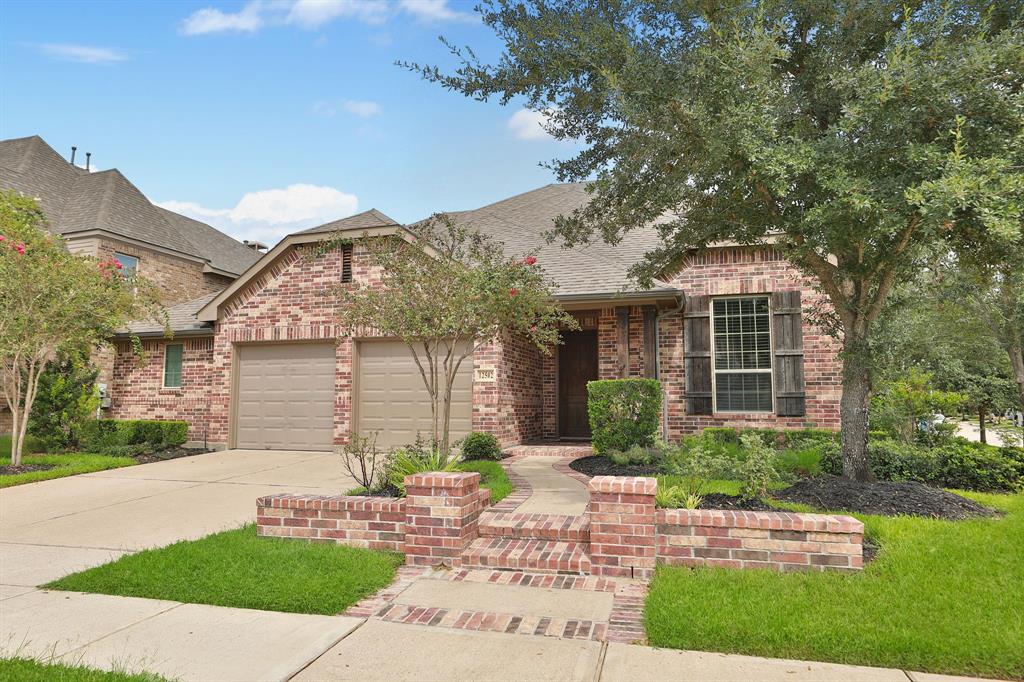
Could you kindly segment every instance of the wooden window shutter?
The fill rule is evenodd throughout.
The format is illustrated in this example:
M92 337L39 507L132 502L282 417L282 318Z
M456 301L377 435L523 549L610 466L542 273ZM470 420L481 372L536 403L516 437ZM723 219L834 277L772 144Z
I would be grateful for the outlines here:
M353 248L351 244L346 244L341 247L341 257L342 261L341 268L341 283L348 283L352 282L352 254Z
M776 411L777 416L802 416L806 415L804 371L804 356L802 330L801 294L799 290L773 292L771 301L773 318L774 356Z
M711 325L709 296L690 296L684 314L684 361L685 383L685 409L687 414L696 415L709 415L713 413L712 390Z

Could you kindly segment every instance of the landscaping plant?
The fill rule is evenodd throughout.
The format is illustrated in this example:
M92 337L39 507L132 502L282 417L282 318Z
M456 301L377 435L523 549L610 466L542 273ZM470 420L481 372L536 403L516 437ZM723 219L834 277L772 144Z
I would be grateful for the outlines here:
M134 275L122 276L119 262L113 259L99 260L70 253L61 238L47 231L43 214L36 201L12 191L0 191L0 361L0 386L13 419L11 464L20 465L30 416L39 390L41 377L49 365L62 356L88 353L108 340L130 320L159 315L158 299L152 286Z
M387 466L387 456L376 448L377 433L373 432L368 436L364 437L352 431L349 438L349 442L342 447L341 454L343 467L358 484L367 491L374 491L380 484Z
M520 101L543 117L546 132L577 153L551 163L560 180L588 182L589 205L557 220L554 233L570 246L599 238L615 245L627 231L655 227L661 239L633 271L642 286L675 271L689 254L720 242L766 245L814 279L830 303L812 310L814 322L842 343L842 475L864 481L871 477L868 449L868 404L875 378L876 324L892 290L912 278L937 249L956 250L984 263L1003 263L1022 250L1024 114L1019 95L1024 86L1024 37L1018 4L948 0L848 2L678 0L669 4L643 0L487 0L477 8L482 22L496 33L504 49L488 62L473 50L448 43L457 65L448 71L431 65L405 64L431 82L476 100ZM1016 317L1016 356L1022 368L1020 317Z
M388 463L387 474L387 480L390 485L400 491L401 497L405 495L405 477L414 474L430 472L449 472L458 470L458 460L440 447L435 442L426 441L418 437L413 443L397 449L392 452Z
M772 484L780 479L779 473L775 465L776 454L773 450L764 444L763 440L754 434L743 434L741 438L741 444L745 452L745 456L738 466L737 473L741 482L740 496L746 499L760 499L766 497Z
M432 430L430 437L445 456L450 452L450 408L452 388L461 366L481 346L513 337L524 339L545 355L560 341L559 328L576 329L579 323L552 301L552 289L534 255L512 258L505 255L500 244L441 215L405 229L400 236L362 239L359 256L380 273L380 281L371 285L341 284L330 291L337 301L337 319L350 336L372 328L380 335L400 339L406 344L416 364L431 402ZM329 241L322 250L349 240L339 238Z
M646 448L653 446L657 435L662 398L660 382L654 379L614 379L588 382L588 411L593 450L597 455L616 451L624 452L635 446Z
M498 460L501 456L501 448L497 437L490 433L484 432L472 432L461 441L460 446L461 456L466 460Z
M27 433L38 438L49 453L77 448L83 425L96 418L100 403L99 393L95 383L98 371L88 364L88 359L83 357L71 357L51 364L40 377L37 394L29 419Z

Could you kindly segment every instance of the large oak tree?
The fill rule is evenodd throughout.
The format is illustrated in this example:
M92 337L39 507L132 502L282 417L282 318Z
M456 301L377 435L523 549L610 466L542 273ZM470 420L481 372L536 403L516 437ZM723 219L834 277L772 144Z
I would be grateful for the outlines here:
M442 86L476 99L524 100L529 108L547 113L549 132L556 138L577 140L583 151L551 164L561 179L591 180L590 205L558 222L557 231L570 245L598 237L613 243L626 231L669 215L658 227L664 242L634 272L641 281L677 267L688 252L725 240L754 245L774 240L792 262L816 279L834 307L821 319L842 341L844 367L841 405L844 475L861 479L870 478L866 447L868 402L872 387L873 328L891 289L917 270L921 256L943 242L951 246L994 245L993 250L1021 248L1024 49L1020 1L972 2L821 0L490 0L478 10L503 43L503 53L492 63L482 63L471 49L449 45L456 61L450 68L406 64Z

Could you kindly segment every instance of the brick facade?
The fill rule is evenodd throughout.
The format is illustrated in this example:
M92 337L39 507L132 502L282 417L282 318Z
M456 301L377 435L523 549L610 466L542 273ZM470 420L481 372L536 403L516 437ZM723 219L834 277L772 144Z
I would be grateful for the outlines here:
M590 522L590 548L592 567L591 572L596 575L645 579L652 577L655 566L655 506L656 478L598 476L591 479L588 486L590 501L586 512Z
M356 547L403 552L405 543L406 499L346 496L318 497L291 495L273 495L257 499L257 534L263 536L294 538L337 543Z
M670 565L768 569L782 571L805 570L855 570L863 568L863 523L851 517L783 512L759 512L671 509L657 511L657 560Z
M192 437L202 434L210 444L228 444L232 364L237 344L282 341L336 341L334 444L345 444L352 426L353 384L353 340L342 337L328 289L339 284L341 271L340 249L310 256L310 246L285 253L224 307L210 349L186 355L185 383L179 396L161 390L157 369L162 368L162 351L154 349L154 368L144 369L128 365L118 353L117 378L112 382L113 416L165 416L190 420ZM521 339L506 337L481 345L474 356L473 429L494 433L504 446L558 437L558 347L548 356ZM685 414L682 314L671 314L671 304L663 303L660 311L658 356L666 406L667 439L674 440L709 426L806 427L837 428L842 375L835 341L813 326L808 314L803 315L804 367L807 412L804 417L779 417L771 413L695 415ZM691 257L671 282L689 295L720 295L801 289L804 313L820 308L826 302L806 278L770 248L727 248ZM599 352L598 378L619 377L617 307L604 307L587 315L596 320ZM644 353L644 307L629 306L627 376L639 377L654 374ZM371 271L366 249L355 243L351 268L354 282L373 285L380 275Z
M405 476L406 502L405 547L406 563L412 565L460 567L463 552L479 535L478 523L481 512L490 504L490 490L479 488L480 473L447 473L435 472Z

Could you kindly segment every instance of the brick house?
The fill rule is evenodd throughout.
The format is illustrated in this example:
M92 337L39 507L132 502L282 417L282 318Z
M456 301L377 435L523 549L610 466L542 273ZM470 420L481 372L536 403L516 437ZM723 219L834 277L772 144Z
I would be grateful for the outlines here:
M556 216L570 212L588 199L582 185L557 183L474 210L450 214L458 221L493 236L513 255L533 254L554 283L555 299L578 318L582 330L564 334L564 343L546 355L517 338L495 339L479 347L456 381L452 403L452 434L477 430L493 432L506 445L543 440L587 438L586 382L597 378L658 377L666 396L662 430L670 440L712 425L837 428L841 375L837 343L809 323L806 312L827 304L820 292L772 247L723 245L692 255L648 289L638 289L627 272L659 239L654 229L631 232L616 246L598 243L567 250L543 238ZM147 363L137 363L126 340L119 340L111 388L113 416L186 419L192 441L213 446L323 450L345 443L350 433L378 431L383 447L401 445L428 428L429 413L419 376L404 344L388 338L342 338L331 303L322 293L327 284L375 282L361 238L409 234L405 228L378 211L372 210L287 237L223 290L169 308L175 337L168 341L154 325L136 324L131 330L143 337ZM354 239L350 245L323 252L316 245L339 233Z
M259 252L206 224L154 205L117 168L96 172L78 166L65 159L38 136L0 141L0 189L13 190L37 199L48 222L48 229L62 236L70 252L102 258L117 258L126 269L136 271L158 287L164 303L171 306L220 292L260 257ZM93 358L100 369L99 383L109 385L112 378L113 354L101 351ZM5 405L0 405L0 432L10 431L11 416Z

